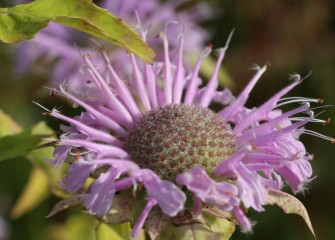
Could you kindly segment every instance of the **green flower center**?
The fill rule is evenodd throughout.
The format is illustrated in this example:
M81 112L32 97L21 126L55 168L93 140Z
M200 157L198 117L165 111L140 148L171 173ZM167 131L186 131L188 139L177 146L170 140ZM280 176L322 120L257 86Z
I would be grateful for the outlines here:
M134 162L143 168L147 168L152 170L164 179L173 180L178 174L191 169L195 166L200 166L210 173L219 163L236 151L236 143L230 125L219 115L209 109L198 106L174 105L168 105L149 112L139 121L131 131L125 143L125 148L131 156Z

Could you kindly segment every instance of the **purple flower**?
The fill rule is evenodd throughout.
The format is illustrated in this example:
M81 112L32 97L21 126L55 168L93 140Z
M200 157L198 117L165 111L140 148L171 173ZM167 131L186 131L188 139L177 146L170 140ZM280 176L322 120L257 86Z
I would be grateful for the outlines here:
M163 56L161 40L155 38L169 21L169 31L173 37L183 31L190 36L191 40L186 47L187 52L201 51L202 47L209 38L209 33L201 27L198 23L213 17L214 13L206 3L200 3L183 10L177 11L187 0L174 0L163 3L158 0L146 0L142 1L126 0L104 0L100 2L100 6L107 9L114 15L119 17L128 24L138 30L142 28L148 29L148 37L150 46L156 51L158 59ZM65 82L67 83L67 88L82 94L84 90L81 86L86 84L85 78L78 69L81 67L82 62L78 52L84 54L97 47L92 40L84 34L64 26L54 23L50 23L46 28L36 35L34 39L19 44L17 48L17 58L18 62L17 71L20 75L30 70L38 74L46 70L38 67L39 65L33 63L42 59L50 64L56 60L56 65L50 77L51 81L49 85L56 87ZM109 59L114 60L127 59L126 54L118 48L109 46L110 50ZM170 44L177 46L179 41L175 38L171 38ZM50 75L50 72L44 73ZM139 25L139 18L141 22Z
M105 215L112 206L115 193L132 187L135 193L141 184L146 189L146 203L133 229L133 236L137 237L152 208L157 205L166 216L174 217L182 213L185 208L193 208L196 215L201 214L203 204L215 206L224 211L232 212L241 225L243 231L251 231L251 223L241 209L249 207L262 212L270 190L279 190L286 183L296 192L301 191L311 179L312 171L310 164L311 157L306 151L304 145L298 140L302 133L328 138L302 128L309 122L327 122L314 117L309 104L320 100L300 97L282 98L285 94L304 80L297 75L293 75L291 83L260 106L249 109L245 107L249 94L267 67L255 67L256 73L249 83L237 98L233 97L229 90L217 91L218 83L217 76L232 34L229 37L225 47L217 51L218 57L216 67L207 85L201 88L202 83L199 77L199 69L203 59L211 52L207 47L200 55L192 71L186 71L183 62L184 36L180 35L176 61L171 61L169 54L169 46L166 35L161 33L164 44L164 61L149 65L137 59L131 54L132 75L112 66L105 52L101 52L98 61L102 66L92 63L95 61L90 54L83 57L92 82L93 98L83 97L67 91L61 85L59 93L84 109L82 115L72 118L65 116L55 109L50 111L50 115L68 123L70 127L63 127L64 134L59 138L55 153L56 166L66 160L66 155L76 155L77 159L71 165L62 186L70 192L85 193L85 206L92 215ZM105 166L105 168L86 190L83 186L89 175ZM216 113L210 108L213 102L223 103L224 107ZM294 103L301 104L284 113L279 107ZM186 201L186 196L194 196L194 206L190 206L190 201ZM185 186L187 190L182 190L181 185Z

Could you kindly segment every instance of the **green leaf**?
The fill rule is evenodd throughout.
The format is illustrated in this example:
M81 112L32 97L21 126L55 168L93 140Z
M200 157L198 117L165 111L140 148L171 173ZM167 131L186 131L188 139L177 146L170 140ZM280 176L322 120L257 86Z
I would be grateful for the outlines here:
M168 225L160 235L157 239L162 240L174 239L183 240L194 240L198 239L215 240L228 240L231 236L235 230L235 224L232 222L224 218L219 218L215 216L208 213L204 212L199 216L195 216L189 211L185 211L184 215L175 218L172 224Z
M48 177L46 173L42 169L38 167L34 167L31 171L28 182L25 187L18 200L11 211L10 216L13 220L18 218L35 207L41 202L49 196L49 190Z
M310 219L307 211L303 204L296 198L293 196L285 192L272 190L269 194L269 198L268 199L267 204L272 205L276 205L283 209L284 212L288 214L296 214L302 217L313 235L316 238Z
M42 239L55 240L96 240L95 235L95 228L97 224L97 221L91 217L85 214L78 212L69 214L66 218L61 221L57 221L47 225L49 226L44 231L47 233L43 235ZM108 239L111 240L113 239Z
M45 123L40 122L32 128L19 133L14 135L7 135L1 138L0 139L0 161L17 157L25 156L33 150L42 142L42 138L49 137L53 134L53 131L46 126Z
M32 151L26 156L28 160L29 160L35 165L37 165L43 167L43 169L47 171L48 175L50 175L52 170L57 169L45 161L45 159L53 159L53 155L54 147L49 147L51 146L44 147L43 143L47 143L41 139L41 140L38 145L40 147ZM50 137L56 136L53 130L47 126L45 122L39 122L34 126L32 127L31 132L32 135L42 135Z
M94 217L100 221L99 225L95 228L96 240L107 240L111 239L116 240L131 239L131 223L133 219L133 208L132 199L128 198L130 196L123 193L120 193L113 198L113 203L112 207L106 215L102 216L90 216L93 218ZM85 199L85 194L78 194L63 200L62 200L55 205L47 217L51 217L56 214L64 210L71 208L75 208L85 211L84 203ZM138 239L139 240L144 240L145 236L144 231L142 231Z
M134 214L134 207L140 204L136 203L134 205L134 199L128 194L123 192L114 196L113 201L112 208L103 216L95 216L95 218L102 222L106 224L121 224L127 222L131 222L135 219ZM50 217L66 209L71 208L75 208L84 209L84 204L85 194L77 194L62 200L55 205L47 217Z
M222 237L219 239L224 240L229 240L235 230L235 224L227 219L223 218L219 218L207 213L203 212L203 217L210 230L215 233L217 233Z
M35 167L31 171L29 178L25 187L10 213L11 218L15 219L20 217L24 214L33 209L37 206L50 195L50 190L59 189L58 182L62 175L62 168L56 168L50 164L45 161L46 158L51 159L53 158L54 147L44 147L42 148L34 149L27 154L26 157ZM50 136L54 135L53 130L47 126L45 122L38 122L30 131L31 135L44 136ZM39 145L44 142L39 139L38 144Z
M33 126L31 131L33 135L40 135L38 134L44 135L48 135L50 136L55 134L53 130L49 127L47 125L45 122L38 122L37 124Z
M14 121L11 117L6 114L0 109L0 137L4 137L4 136L16 134L22 132L22 127Z
M96 228L96 240L111 240L109 239L118 240L130 240L132 239L131 234L131 230L130 223L128 222L124 222L126 223L115 225L109 225L102 223ZM143 232L137 239L139 240L141 239L145 239Z
M48 192L50 195L50 191L53 195L55 195L61 198L64 198L69 196L69 194L65 192L65 190L60 188L59 186L59 182L62 178L64 174L64 167L67 167L65 166L61 166L57 168L55 167L51 164L47 162L46 163L46 159L53 159L53 157L54 147L42 147L44 148L39 148L34 150L29 153L26 157L33 165L41 167L46 174L47 174Z
M6 43L15 43L33 38L36 33L47 26L50 21L56 22L76 29L90 34L110 42L116 45L124 48L134 53L146 62L151 63L155 54L138 35L138 34L129 27L119 18L114 16L105 9L100 8L92 3L92 0L37 0L30 3L15 6L11 8L0 8L0 40Z
M5 159L10 159L21 156L24 156L34 149L40 142L42 138L48 136L46 135L32 135L31 131L25 131L21 133L14 135L6 136L0 139L0 161L7 160Z
M84 208L84 204L85 196L84 194L78 194L76 195L75 195L66 199L64 199L59 202L55 205L51 211L47 216L47 217L51 217L56 214L60 212L69 208Z

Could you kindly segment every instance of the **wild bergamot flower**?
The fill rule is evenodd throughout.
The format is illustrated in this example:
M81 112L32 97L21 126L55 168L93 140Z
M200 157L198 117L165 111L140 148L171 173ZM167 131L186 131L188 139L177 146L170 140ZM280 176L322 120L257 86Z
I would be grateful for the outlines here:
M93 65L92 56L87 54L83 56L90 79L87 87L94 89L92 97L74 94L66 90L66 86L61 86L59 93L84 109L80 115L72 118L65 116L55 109L48 113L52 116L66 122L71 126L61 128L64 132L57 141L54 164L58 166L66 160L69 154L75 155L80 152L69 168L62 185L69 193L82 193L84 206L91 215L104 216L113 205L113 199L116 193L132 189L133 194L143 186L146 196L141 195L146 202L133 228L133 237L138 235L153 207L157 205L162 213L172 218L188 209L193 209L193 214L200 215L204 203L232 213L240 224L243 231L251 231L252 225L243 210L250 208L261 212L271 190L280 190L286 182L294 192L300 192L311 179L312 171L310 163L312 156L306 152L305 148L299 137L302 133L315 135L319 135L302 127L310 122L327 122L315 118L309 104L321 100L298 97L282 97L303 81L297 73L291 76L292 82L260 106L249 109L245 105L254 86L266 70L267 66L255 67L256 73L238 97L234 97L228 89L218 91L217 75L231 37L230 35L225 47L217 50L218 58L216 66L211 78L205 86L199 77L199 69L203 60L212 50L208 47L201 53L197 62L191 71L186 71L183 65L184 36L180 36L176 60L170 60L168 40L162 32L165 53L163 62L156 62L152 65L144 63L131 54L132 75L124 76L120 70L114 68L103 49L99 55L104 63L102 67ZM294 103L301 104L284 113L279 107ZM224 107L217 112L211 109L212 102L220 102ZM83 188L86 181L93 173L98 171L89 187ZM308 114L303 117L296 114ZM107 69L104 73L101 69Z

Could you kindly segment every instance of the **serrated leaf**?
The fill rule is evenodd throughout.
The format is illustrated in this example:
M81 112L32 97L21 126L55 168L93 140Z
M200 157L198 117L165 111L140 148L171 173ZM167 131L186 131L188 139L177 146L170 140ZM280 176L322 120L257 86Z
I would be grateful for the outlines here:
M11 8L0 8L0 40L7 43L15 43L33 38L36 33L48 25L50 21L56 22L76 29L90 34L103 39L128 50L134 53L146 62L151 63L155 54L138 35L119 18L114 16L105 9L99 7L93 4L91 0L37 0L30 3L15 6Z
M269 197L267 203L267 204L272 205L276 205L283 209L284 212L288 214L296 214L302 217L313 235L316 238L310 219L307 211L303 204L296 198L293 196L287 193L280 191L273 190L269 192Z
M21 195L11 211L10 216L13 220L18 218L35 207L46 198L49 194L49 189L48 178L46 174L42 169L38 167L34 167L31 171L28 181Z
M9 116L6 114L0 109L0 137L4 137L4 136L16 134L22 132L22 127L17 123Z

